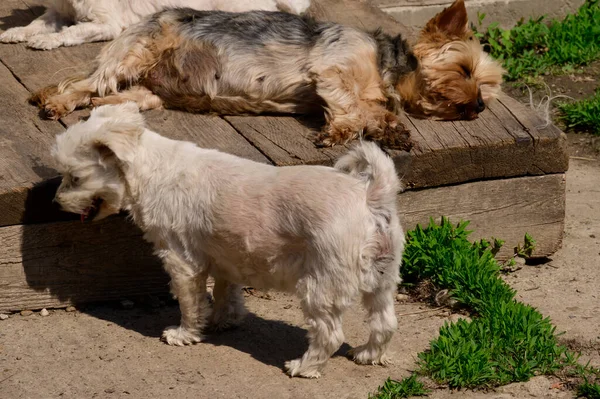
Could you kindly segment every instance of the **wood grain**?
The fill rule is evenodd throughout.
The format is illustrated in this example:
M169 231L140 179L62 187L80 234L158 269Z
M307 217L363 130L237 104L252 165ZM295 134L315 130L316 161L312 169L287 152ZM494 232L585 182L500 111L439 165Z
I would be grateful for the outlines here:
M560 248L563 234L565 211L565 174L548 175L474 182L452 186L429 189L407 191L399 195L399 210L405 229L413 229L417 224L428 225L430 216L439 222L440 216L447 216L454 222L470 220L469 230L475 230L470 239L488 238L495 237L505 240L505 244L498 256L501 260L511 255L514 247L523 241L525 233L531 234L537 243L534 255L539 257L550 255Z
M0 228L0 311L57 307L92 301L118 299L145 294L168 292L167 275L163 271L158 259L153 256L150 245L144 242L138 229L121 217L115 217L96 223L86 224L71 222L11 226Z
M316 147L313 140L314 132L294 118L290 117L258 116L229 116L224 118L253 145L257 148L271 161L276 165L283 166L306 164L316 164L331 165L340 156L346 152L347 148L343 146L321 149Z
M369 31L370 30L383 29L386 33L395 35L407 32L407 29L403 25L381 10L365 1L349 0L313 0L307 12L307 14L318 20L329 21L338 23Z

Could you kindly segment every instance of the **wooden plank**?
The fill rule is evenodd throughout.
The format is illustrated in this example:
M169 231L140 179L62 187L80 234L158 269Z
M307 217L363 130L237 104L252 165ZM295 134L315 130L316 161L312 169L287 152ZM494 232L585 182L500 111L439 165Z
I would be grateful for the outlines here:
M0 311L7 311L48 307L58 307L85 302L126 298L130 296L168 292L167 278L157 258L153 256L151 246L143 241L139 230L120 216L95 223L85 224L74 222L11 226L0 228Z
M568 159L566 135L554 125L543 120L535 112L516 100L504 94L499 97L499 103L503 105L507 110L524 128L533 137L534 157L534 166L539 170L538 174L547 173L555 173L559 171L566 171L568 168Z
M52 168L49 149L54 141L54 135L64 130L60 124L48 121L42 121L31 115L30 110L26 103L29 92L15 79L4 65L0 65L0 107L3 113L3 120L0 126L0 210L0 226L19 223L24 220L23 210L28 196L28 190L45 179L56 177L58 173Z
M535 256L548 256L555 252L561 245L564 227L565 205L565 174L548 175L475 182L452 186L429 189L407 191L399 195L399 210L405 230L412 229L418 224L427 225L431 216L438 222L441 216L448 216L454 223L463 220L470 220L469 230L475 230L470 238L475 239L496 237L505 240L505 244L498 256L501 260L511 255L514 247L523 241L524 233L530 233L537 242Z
M9 226L0 229L0 311L8 311L66 306L70 304L101 300L121 299L126 297L167 292L167 279L156 258L152 256L150 246L141 239L141 232L122 217L113 217L96 223L67 222L29 225ZM414 228L418 223L426 225L431 217L449 216L454 223L462 219L471 221L470 228L475 230L471 239L497 237L507 241L499 256L501 260L510 255L513 247L521 241L526 231L537 240L536 256L550 255L558 249L562 240L565 206L565 183L563 174L550 175L475 182L453 186L407 191L398 196L400 216L406 230Z
M227 116L226 120L251 143L256 147L270 160L276 165L281 166L304 164L317 164L330 165L348 149L344 146L337 146L330 148L320 149L316 147L313 140L314 132L292 117L252 116Z
M359 1L353 0L312 0L311 5L307 11L307 14L318 20L329 21L338 23L369 31L381 28L387 33L393 35L407 32L408 30L400 23L389 15L378 8L363 0Z

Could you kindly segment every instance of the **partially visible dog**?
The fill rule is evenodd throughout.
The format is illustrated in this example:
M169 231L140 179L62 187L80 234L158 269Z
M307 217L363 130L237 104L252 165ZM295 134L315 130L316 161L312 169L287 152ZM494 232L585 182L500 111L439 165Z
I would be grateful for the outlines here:
M397 324L394 308L394 296L398 282L404 238L397 214L396 195L401 188L392 160L373 143L360 143L332 167L316 166L276 167L251 161L214 150L202 149L191 143L171 140L147 129L135 103L102 106L92 111L90 118L57 136L54 156L63 179L55 198L65 211L82 214L86 220L97 220L127 209L134 222L143 230L145 239L151 242L170 276L172 291L179 301L181 312L181 325L164 330L163 339L171 345L184 345L198 342L208 319L216 329L239 323L245 312L239 284L296 292L309 325L309 348L301 358L287 362L285 368L290 375L316 378L329 358L343 343L342 314L359 294L367 310L370 335L367 343L354 349L351 354L358 364L384 364L388 362L386 351ZM215 277L214 306L211 316L206 293L207 275Z
M370 33L333 23L322 23L287 13L258 11L239 13L178 9L161 12L130 28L103 49L97 60L97 67L88 77L71 79L41 91L32 97L44 110L47 117L57 119L78 107L134 101L144 110L162 106L194 112L216 112L221 114L266 113L308 113L316 110L325 111L327 123L318 142L324 145L340 144L355 138L362 132L364 137L380 141L389 147L410 149L408 132L392 109L401 105L395 87L402 76L415 69L417 62L408 45L400 36L392 37L379 32Z
M11 28L0 35L0 41L5 43L18 42L26 42L29 47L42 50L48 50L63 46L72 46L89 42L111 40L117 37L125 28L138 22L144 17L166 8L185 7L201 10L219 10L237 12L253 10L278 10L300 14L310 6L310 0L54 0L45 13L27 26Z
M500 90L504 71L500 64L486 53L468 25L467 11L463 0L456 0L453 4L438 14L427 23L413 48L415 56L419 59L419 68L405 77L397 87L407 113L420 117L430 117L443 120L474 119L485 109L486 105L495 99Z

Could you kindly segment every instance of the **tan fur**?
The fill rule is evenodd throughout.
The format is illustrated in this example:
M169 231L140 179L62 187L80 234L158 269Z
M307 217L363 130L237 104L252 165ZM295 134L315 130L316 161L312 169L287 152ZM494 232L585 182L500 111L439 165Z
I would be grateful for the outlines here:
M413 50L420 62L420 68L403 79L397 87L407 112L417 116L448 120L476 118L489 102L493 101L499 92L504 71L501 66L486 53L468 26L467 14L463 0L456 0L453 4L431 19L424 28Z

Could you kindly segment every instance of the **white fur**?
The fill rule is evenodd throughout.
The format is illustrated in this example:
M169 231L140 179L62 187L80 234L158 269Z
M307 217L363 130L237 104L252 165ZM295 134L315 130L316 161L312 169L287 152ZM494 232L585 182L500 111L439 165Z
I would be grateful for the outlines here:
M111 40L115 38L127 27L140 21L143 17L168 8L185 7L201 10L217 10L235 12L255 10L277 11L278 10L301 14L310 6L310 0L54 0L46 12L27 26L11 28L0 35L0 41L4 43L25 42L30 47L42 50L48 50L63 46L73 46L89 42Z
M146 129L135 103L102 106L92 111L91 117L57 136L54 157L64 178L55 198L65 210L78 213L91 206L94 198L103 198L104 202L96 219L127 209L134 221L144 232L144 237L153 244L171 278L172 291L179 300L182 317L180 326L166 328L163 337L170 345L185 345L200 341L202 328L210 321L217 330L240 322L245 312L239 284L294 292L298 294L309 328L309 348L302 358L285 363L290 376L319 377L321 369L329 358L343 343L342 314L359 294L367 310L370 335L367 343L351 351L355 361L361 364L387 364L386 349L397 325L393 304L404 243L404 235L397 215L396 196L401 187L392 160L373 143L361 142L333 167L315 166L273 167L210 149L201 149L192 143L172 140ZM212 315L206 295L206 280L209 274L216 279Z

